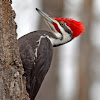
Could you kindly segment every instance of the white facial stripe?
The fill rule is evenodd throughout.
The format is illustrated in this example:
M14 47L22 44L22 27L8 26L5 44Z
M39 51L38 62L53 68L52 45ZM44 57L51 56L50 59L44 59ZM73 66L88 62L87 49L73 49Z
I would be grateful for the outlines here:
M61 44L65 43L71 39L70 33L69 35L63 28L62 28L58 22L55 23L58 25L58 26L63 36L63 38L64 39L55 41L55 46L57 44Z
M65 26L73 33L70 27L65 23Z
M58 39L61 39L62 37L61 33L57 33L59 32L55 29L54 25L49 22L46 21L49 27L54 34Z
M66 34L68 33L66 32L65 31L57 21L56 24L57 24L59 29L60 29L61 33Z
M57 38L56 39L51 37L46 36L48 37L46 38L49 38L50 42L51 40L52 45L58 45L63 44L71 40L71 38L70 34L67 33L63 28L64 27L60 27L62 26L58 23L60 22L54 21L58 26L59 30L60 28L61 33L60 33L57 31L52 23L46 21L49 25L50 28L54 34ZM68 25L67 27L69 28Z

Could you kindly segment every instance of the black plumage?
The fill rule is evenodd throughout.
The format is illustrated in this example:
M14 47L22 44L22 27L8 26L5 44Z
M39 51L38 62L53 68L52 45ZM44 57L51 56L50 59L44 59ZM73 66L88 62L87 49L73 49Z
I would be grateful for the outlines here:
M38 92L39 89L45 76L49 69L51 63L53 51L53 47L50 41L46 36L46 33L49 33L51 36L51 32L43 31L34 31L36 32L32 32L24 36L19 39L18 38L19 47L20 55L23 65L25 73L24 74L26 78L26 89L29 94L31 100L34 100L35 97Z
M23 64L24 72L25 72L24 74L26 78L26 89L29 94L30 99L33 100L34 100L42 83L44 78L50 67L51 62L52 58L53 51L53 47L59 46L64 44L72 40L72 32L70 28L69 28L65 22L61 23L53 18L49 17L49 15L48 15L42 11L38 9L36 9L39 14L45 19L51 29L51 32L45 31L44 30L36 31L30 33L26 35L21 37L18 41L19 45L19 49L21 58Z
M20 55L23 64L24 72L25 72L24 74L26 78L26 89L29 94L31 100L34 100L42 83L44 78L50 67L51 62L53 53L53 47L59 46L69 42L74 38L81 34L84 30L84 26L83 23L79 22L76 21L68 18L52 18L48 15L42 11L37 8L36 7L37 12L43 17L49 26L51 30L51 32L45 31L43 30L39 31L35 31L28 34L24 36L19 39L18 39Z

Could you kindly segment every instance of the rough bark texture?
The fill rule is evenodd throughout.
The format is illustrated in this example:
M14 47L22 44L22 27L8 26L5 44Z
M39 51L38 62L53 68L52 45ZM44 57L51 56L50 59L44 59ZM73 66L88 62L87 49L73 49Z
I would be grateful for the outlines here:
M17 42L16 25L14 21L15 15L14 11L12 9L11 5L12 1L10 0L0 0L0 100L28 100L28 96L26 95L22 79L23 70L21 60L19 54L18 46Z

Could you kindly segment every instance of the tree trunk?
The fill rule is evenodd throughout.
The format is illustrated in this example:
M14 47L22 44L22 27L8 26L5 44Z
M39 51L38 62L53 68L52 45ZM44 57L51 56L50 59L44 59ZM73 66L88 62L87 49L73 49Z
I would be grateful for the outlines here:
M22 75L24 71L23 70L21 60L19 54L18 44L17 42L16 25L14 21L15 15L14 11L12 9L11 5L12 1L10 0L0 0L0 100L28 100L28 96L26 94L28 93L26 93L24 85L22 79Z
M90 40L91 34L91 26L93 15L92 11L92 7L93 1L91 0L84 0L83 9L84 9L82 13L84 18L82 19L85 19L86 34L84 33L81 39L80 44L80 55L79 60L80 64L79 62L80 75L79 80L80 78L80 84L79 95L78 100L89 100L89 91L90 87L88 86L90 86L90 82L89 71L91 69L89 69L91 65L90 64L91 56L92 52L91 54L92 46L92 44Z
M40 89L40 90L37 96L36 100L58 100L57 94L58 96L57 91L58 89L57 88L59 79L58 76L59 60L59 49L57 48L55 48L53 53L53 57L51 66L49 72L48 72L44 81L41 88ZM63 8L63 2L64 4L63 0L53 0L47 1L49 0L43 0L43 4L42 2L43 7L43 11L50 15L52 17L60 17L62 16ZM44 20L42 20L44 18L42 18L40 23L40 29L44 29L44 30L48 29L48 27L46 23L45 24Z

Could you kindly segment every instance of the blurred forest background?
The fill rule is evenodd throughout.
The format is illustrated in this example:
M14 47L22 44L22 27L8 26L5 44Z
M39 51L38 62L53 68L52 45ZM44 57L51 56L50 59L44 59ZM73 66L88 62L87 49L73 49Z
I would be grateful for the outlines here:
M48 14L52 17L65 17L72 18L79 21L82 21L85 25L86 30L84 34L79 37L79 38L75 39L69 43L57 48L54 48L54 53L52 63L50 70L45 78L45 79L39 92L36 98L36 100L100 100L100 38L100 0L13 0L13 2L12 6L16 13L16 18L15 20L18 26L17 30L18 36L18 38L32 31L38 30L41 29L45 30L49 30L47 25L45 23L41 17L35 10L36 7L39 8Z

